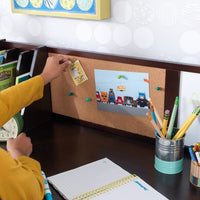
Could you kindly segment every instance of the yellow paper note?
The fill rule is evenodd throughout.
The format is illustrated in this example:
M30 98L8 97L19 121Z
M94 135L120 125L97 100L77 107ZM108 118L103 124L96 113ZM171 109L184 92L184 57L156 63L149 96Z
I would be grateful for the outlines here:
M74 63L74 65L71 65L68 69L73 80L76 86L77 86L88 80L88 79L79 60L76 60Z

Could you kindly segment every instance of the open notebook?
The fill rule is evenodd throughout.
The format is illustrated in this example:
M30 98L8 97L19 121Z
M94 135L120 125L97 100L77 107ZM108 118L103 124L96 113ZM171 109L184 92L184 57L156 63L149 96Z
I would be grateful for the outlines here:
M61 173L47 178L50 184L62 195L64 199L73 200L86 200L90 199L95 200L131 200L133 199L164 200L168 199L162 195L158 192L136 175L132 175L110 160L106 158L100 160L93 162L77 168Z

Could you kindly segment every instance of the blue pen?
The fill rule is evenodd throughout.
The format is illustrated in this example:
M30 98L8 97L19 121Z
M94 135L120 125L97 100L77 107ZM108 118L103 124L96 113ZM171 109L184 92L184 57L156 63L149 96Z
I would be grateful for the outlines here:
M43 171L41 172L44 179L44 185L45 199L48 200L53 200L51 192L49 186L45 173Z
M192 147L189 147L189 151L191 158L196 165L197 163L197 161L193 151Z

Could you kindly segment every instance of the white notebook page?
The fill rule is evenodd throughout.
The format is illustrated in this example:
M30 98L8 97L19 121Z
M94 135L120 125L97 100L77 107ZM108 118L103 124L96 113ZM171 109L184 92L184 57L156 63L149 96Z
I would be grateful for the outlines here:
M119 166L108 159L104 157L104 159L99 160L77 168L52 176L47 178L50 183L57 189L64 198L71 200L76 197L83 194L91 191L108 184L128 176L131 174L126 171ZM162 200L167 199L139 178L137 178L138 183L132 182L116 188L109 192L94 198L94 200L116 200L120 199L120 200L124 199L126 200L133 199L133 195L139 197L147 197L152 196L152 200L156 200L157 199ZM122 198L124 194L127 198Z
M127 176L131 174L129 173L105 157L104 159L99 160L80 167L52 176L47 178L49 182L57 188L58 192L62 193L62 195L70 200L80 195L96 189L112 182Z

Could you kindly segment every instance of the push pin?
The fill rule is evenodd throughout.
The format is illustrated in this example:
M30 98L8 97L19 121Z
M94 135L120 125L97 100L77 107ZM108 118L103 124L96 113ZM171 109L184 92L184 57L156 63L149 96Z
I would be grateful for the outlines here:
M122 79L128 80L128 78L127 77L123 75L119 75L118 78L119 79L124 78Z
M160 87L156 87L156 90L159 91L160 89Z
M72 68L74 65L74 63L72 61L70 65Z
M71 91L68 95L68 96L72 96L73 94Z
M87 103L88 102L91 101L91 98L86 98Z

